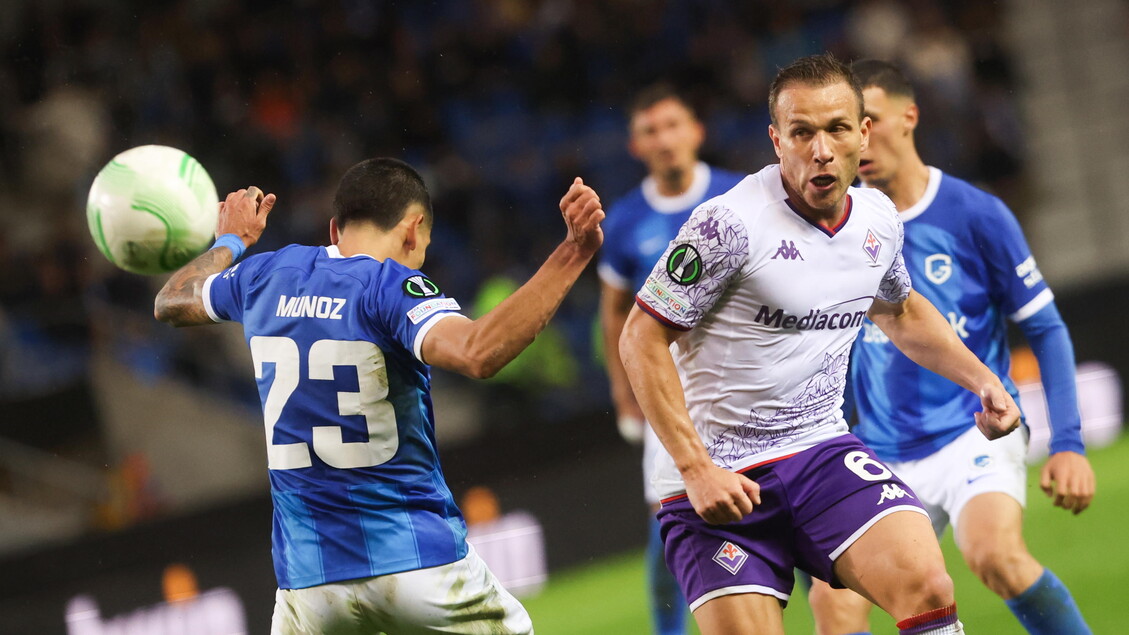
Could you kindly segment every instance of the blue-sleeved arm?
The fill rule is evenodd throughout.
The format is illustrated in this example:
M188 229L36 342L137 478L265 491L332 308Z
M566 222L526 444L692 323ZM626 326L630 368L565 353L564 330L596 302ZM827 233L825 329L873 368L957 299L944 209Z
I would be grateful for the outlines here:
M1084 454L1085 449L1081 434L1081 424L1077 398L1074 350L1068 330L1053 301L1040 310L1018 324L1023 332L1037 359L1048 406L1052 434L1049 453L1071 451Z

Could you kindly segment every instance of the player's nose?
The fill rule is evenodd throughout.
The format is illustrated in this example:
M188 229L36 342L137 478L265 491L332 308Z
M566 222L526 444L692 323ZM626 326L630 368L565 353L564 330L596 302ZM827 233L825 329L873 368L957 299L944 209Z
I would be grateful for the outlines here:
M827 163L833 159L833 153L830 141L826 133L821 131L815 134L812 145L813 158L820 163Z

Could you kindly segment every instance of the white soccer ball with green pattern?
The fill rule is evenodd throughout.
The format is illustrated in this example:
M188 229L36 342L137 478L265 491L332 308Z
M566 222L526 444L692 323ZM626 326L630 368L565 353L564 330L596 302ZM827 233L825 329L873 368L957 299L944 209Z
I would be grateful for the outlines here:
M100 171L92 184L87 201L87 216L91 234L100 251L113 263L124 270L140 274L158 274L176 270L203 252L213 243L218 211L218 199L214 183L199 162L181 150L165 146L147 145L130 149L119 154Z

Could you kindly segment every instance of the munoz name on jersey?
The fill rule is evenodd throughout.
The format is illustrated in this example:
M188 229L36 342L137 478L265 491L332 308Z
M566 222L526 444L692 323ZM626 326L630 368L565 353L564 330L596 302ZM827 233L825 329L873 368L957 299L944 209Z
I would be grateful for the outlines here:
M342 319L341 312L347 301L345 298L339 298L316 296L297 296L289 297L285 295L280 295L276 313L276 317L298 317L331 319L338 320Z

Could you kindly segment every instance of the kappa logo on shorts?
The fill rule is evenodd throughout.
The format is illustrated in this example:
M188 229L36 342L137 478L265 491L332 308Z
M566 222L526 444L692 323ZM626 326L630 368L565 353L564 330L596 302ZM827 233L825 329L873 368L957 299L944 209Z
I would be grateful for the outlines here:
M900 485L892 483L885 483L883 487L882 493L876 505L880 505L887 501L891 501L905 497L914 498L914 497L903 489Z
M736 574L748 557L746 553L739 547L731 542L725 541L712 559L732 574Z

